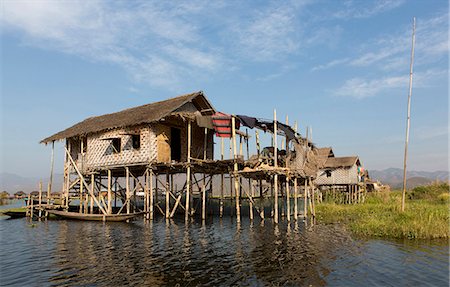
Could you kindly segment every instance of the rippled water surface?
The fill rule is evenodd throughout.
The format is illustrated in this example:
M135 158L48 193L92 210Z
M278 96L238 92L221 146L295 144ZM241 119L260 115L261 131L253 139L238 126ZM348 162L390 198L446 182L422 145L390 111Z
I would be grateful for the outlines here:
M304 223L274 226L267 220L263 223L256 221L252 224L246 220L239 226L227 216L222 221L215 217L204 224L199 221L194 221L186 225L184 220L167 220L159 218L153 222L135 221L131 223L111 223L52 220L40 222L31 222L26 219L0 220L0 281L2 286L86 286L120 286L124 285L155 286L305 286L449 286L449 248L447 242L354 240L340 226L323 226L305 227Z

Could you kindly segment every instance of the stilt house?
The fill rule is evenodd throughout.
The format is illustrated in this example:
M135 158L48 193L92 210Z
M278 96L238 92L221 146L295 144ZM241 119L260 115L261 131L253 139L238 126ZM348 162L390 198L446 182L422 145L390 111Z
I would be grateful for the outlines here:
M41 141L46 144L58 140L65 140L67 149L71 157L82 173L86 173L126 166L143 166L153 163L186 162L187 120L192 121L192 157L203 158L205 151L207 158L212 159L213 153L213 132L205 133L203 128L197 124L196 117L205 116L214 114L215 110L202 92L190 94L124 110L119 112L89 118Z

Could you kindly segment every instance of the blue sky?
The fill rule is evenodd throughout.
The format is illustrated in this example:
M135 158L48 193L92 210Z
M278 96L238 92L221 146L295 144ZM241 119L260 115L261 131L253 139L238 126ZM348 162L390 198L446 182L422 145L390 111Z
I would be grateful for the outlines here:
M402 166L405 130L411 44L412 18L417 17L416 47L413 90L409 170L448 170L448 51L449 8L447 0L322 1L187 1L11 1L1 1L1 160L0 171L40 177L48 176L50 163L50 148L39 144L40 140L90 116L104 114L202 89L217 109L229 113L252 115L271 119L275 107L280 120L288 115L291 122L297 119L301 132L309 125L313 130L313 140L319 146L332 146L337 156L358 155L368 170ZM62 152L59 147L56 162L61 173Z

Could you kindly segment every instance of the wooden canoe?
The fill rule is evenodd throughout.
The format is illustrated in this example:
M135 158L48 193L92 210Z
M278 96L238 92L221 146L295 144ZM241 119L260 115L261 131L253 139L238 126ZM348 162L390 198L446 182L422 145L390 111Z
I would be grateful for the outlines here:
M109 215L99 214L86 214L74 212L70 212L54 210L47 210L48 213L64 218L70 219L90 221L124 221L132 219L137 216L138 216L144 213L142 212L133 213L127 214L113 214Z
M25 209L23 210L9 210L1 213L8 216L12 219L25 217L26 215L26 211Z

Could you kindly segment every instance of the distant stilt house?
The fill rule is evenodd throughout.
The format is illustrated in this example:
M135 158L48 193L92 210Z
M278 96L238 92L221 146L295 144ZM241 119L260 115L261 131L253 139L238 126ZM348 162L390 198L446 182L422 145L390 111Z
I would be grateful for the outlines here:
M18 199L22 199L26 197L27 196L25 192L21 191L17 191L19 192L14 193L14 198Z
M2 191L0 194L0 199L10 199L11 197L11 195L6 191Z
M319 159L320 163L320 168L317 173L315 183L321 191L325 192L329 191L338 192L338 191L347 192L350 197L358 196L362 188L364 180L364 170L361 164L358 156L340 157L335 157L331 148L322 148L321 150ZM354 202L356 198L351 198L346 201Z

